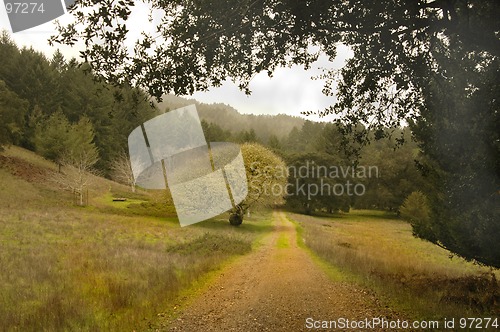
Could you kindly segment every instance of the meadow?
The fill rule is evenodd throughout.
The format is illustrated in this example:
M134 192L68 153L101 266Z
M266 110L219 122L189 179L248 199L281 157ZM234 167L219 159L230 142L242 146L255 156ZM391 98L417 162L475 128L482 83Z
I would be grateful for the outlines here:
M0 154L0 319L2 330L10 331L73 330L89 331L102 330L146 330L153 327L159 317L174 316L185 301L184 292L203 287L210 275L235 258L251 251L261 237L271 229L269 213L254 214L239 228L229 226L226 215L188 227L181 228L171 209L156 195L144 192L129 193L128 188L104 179L96 178L89 194L89 207L74 207L70 194L51 183L50 176L58 170L55 165L25 150L13 147ZM113 202L114 197L128 198L126 202Z
M358 283L374 291L388 305L403 312L409 317L420 319L438 319L446 317L463 317L500 316L500 272L451 256L449 252L433 244L414 237L409 224L397 218L395 214L378 211L353 210L349 213L325 217L314 217L296 214L288 215L298 228L298 241L332 269L334 277Z
M7 331L74 330L84 331L107 330L155 330L160 322L174 319L193 297L204 289L223 267L257 247L264 235L272 231L270 211L253 212L239 228L229 226L225 215L181 229L175 215L175 210L165 193L140 191L133 193L126 187L111 181L96 177L89 192L89 206L75 207L71 194L58 187L50 178L59 170L56 165L26 150L12 147L0 153L0 311L1 328ZM287 213L298 229L298 240L335 279L359 284L368 291L374 291L382 303L410 317L428 319L500 315L500 300L499 272L467 262L437 246L413 237L410 225L400 220L393 214L377 211L353 210L349 213L316 217ZM278 248L287 248L290 244L284 236L277 239ZM115 203L114 198L126 198Z

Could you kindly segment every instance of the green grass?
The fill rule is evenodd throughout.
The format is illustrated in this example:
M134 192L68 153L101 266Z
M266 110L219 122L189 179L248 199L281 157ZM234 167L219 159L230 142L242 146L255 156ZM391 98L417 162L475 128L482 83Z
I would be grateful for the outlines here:
M340 274L350 280L376 290L386 302L416 318L464 317L474 315L499 315L498 299L500 295L500 287L497 280L500 274L487 268L478 266L457 257L450 259L450 253L428 242L413 237L411 227L406 223L399 220L393 215L378 211L354 211L333 218L313 217L295 214L290 214L298 229L299 242L307 247L318 257L318 261L328 262L331 268L330 274L337 278Z
M345 273L335 266L329 263L310 248L305 245L304 236L304 228L301 223L287 216L287 219L295 225L296 231L296 241L298 246L306 251L317 265L325 272L332 281L344 281L348 280Z
M277 240L277 248L282 249L289 248L290 246L288 239L288 238L285 233L281 233Z
M128 209L132 205L144 203L149 201L148 197L136 198L127 198L127 195L124 194L118 195L109 192L97 198L94 198L94 203L97 203L99 205L104 205L118 209ZM122 198L122 197L126 199L125 201L114 201L112 200L119 197Z
M193 288L204 284L209 275L237 257L250 251L271 228L271 217L268 211L248 219L239 227L231 227L225 216L182 228L175 217L160 214L160 198L150 193L127 194L128 188L108 180L98 179L90 191L90 207L76 207L71 204L71 195L58 188L50 180L33 182L15 174L15 164L10 168L0 168L0 277L0 315L1 329L6 331L77 330L87 331L106 330L126 331L145 330L157 323L159 314L167 312L182 302L181 296ZM25 150L15 148L10 153L17 158L28 158L30 163L46 167L48 162ZM142 203L156 203L159 209L150 211ZM128 198L126 204L111 201L116 196Z

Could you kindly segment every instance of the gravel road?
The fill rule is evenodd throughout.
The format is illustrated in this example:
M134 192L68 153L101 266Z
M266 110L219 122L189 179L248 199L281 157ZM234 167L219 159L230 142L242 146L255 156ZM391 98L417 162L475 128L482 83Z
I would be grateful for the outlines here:
M175 319L167 327L167 331L309 331L306 325L307 320L338 321L342 318L353 320L363 320L375 317L390 320L396 320L400 317L390 309L381 305L372 293L346 282L332 281L313 261L307 252L296 245L296 229L283 212L274 212L274 230L257 250L243 257L226 269L216 278L215 282ZM337 328L336 331L361 330L359 329ZM329 329L319 329L324 332Z

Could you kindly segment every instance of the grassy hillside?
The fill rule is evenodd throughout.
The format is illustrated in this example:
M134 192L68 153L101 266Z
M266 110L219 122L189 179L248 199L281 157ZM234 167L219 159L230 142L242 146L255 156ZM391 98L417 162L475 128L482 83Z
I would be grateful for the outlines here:
M37 331L44 330L144 330L160 315L171 315L179 305L181 292L203 282L207 273L215 270L232 257L249 252L260 236L270 229L269 215L258 215L248 220L239 228L229 227L224 216L181 229L170 208L156 195L149 193L130 194L125 186L97 177L89 193L89 207L73 206L71 194L59 188L50 179L57 170L55 165L26 150L12 147L0 153L0 267L0 320L3 330ZM115 196L128 198L126 202L112 202Z
M500 272L468 262L458 257L450 258L449 252L433 244L416 238L412 235L411 226L388 213L377 211L354 210L349 213L333 217L313 217L294 214L290 214L290 218L296 222L300 230L300 240L315 253L341 271L341 275L377 291L397 308L401 309L409 314L421 319L459 317L498 316L500 312Z

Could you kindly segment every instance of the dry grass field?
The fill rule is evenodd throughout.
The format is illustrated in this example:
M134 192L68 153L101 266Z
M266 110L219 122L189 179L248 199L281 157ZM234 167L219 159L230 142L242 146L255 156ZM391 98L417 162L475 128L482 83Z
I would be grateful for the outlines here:
M182 291L202 285L209 271L215 271L233 257L247 253L270 228L270 214L257 214L238 228L232 227L222 217L181 229L175 217L158 217L172 214L172 207L168 207L161 199L149 193L128 194L128 188L97 177L89 193L89 207L73 206L71 195L55 186L50 180L51 175L58 170L56 166L28 151L13 147L0 154L0 315L1 329L7 331L76 330L89 331L104 330L127 331L147 329L161 315L173 314L181 302ZM127 202L112 202L113 196L128 197Z
M289 218L294 221L299 229L299 240L321 258L339 270L339 276L358 282L374 290L387 299L388 303L417 318L470 317L500 315L500 272L468 262L458 257L450 257L449 252L433 244L413 237L410 225L398 219L393 215L378 211L351 211L350 213L332 217L313 217L289 213Z

